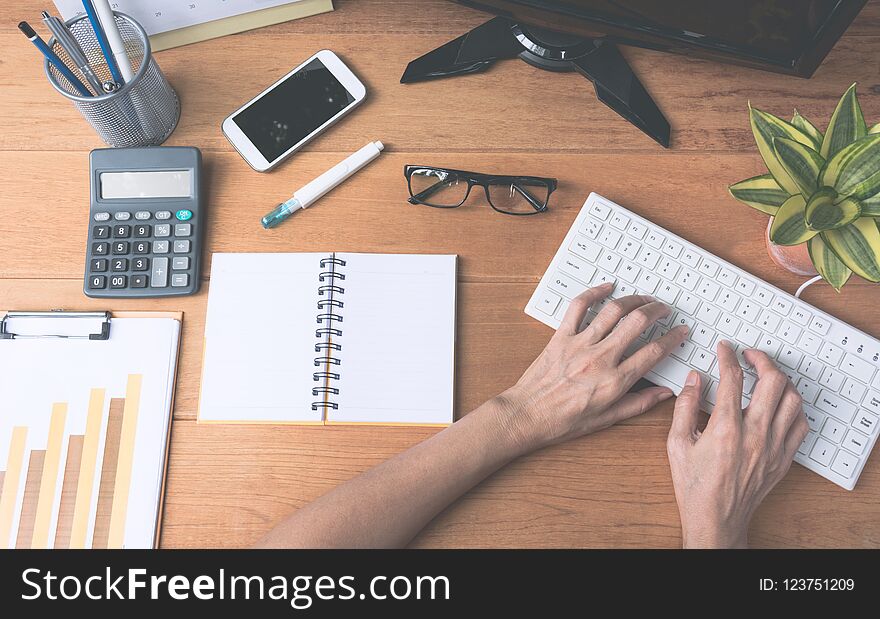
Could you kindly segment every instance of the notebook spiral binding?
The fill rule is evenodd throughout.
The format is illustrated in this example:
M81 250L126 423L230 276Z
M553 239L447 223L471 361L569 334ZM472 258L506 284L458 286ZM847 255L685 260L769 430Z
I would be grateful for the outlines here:
M329 400L329 396L339 395L339 388L333 385L333 381L338 381L340 377L339 367L343 364L339 354L342 350L342 345L331 339L341 337L343 333L341 327L343 317L340 312L344 306L344 302L340 298L346 291L339 283L345 281L345 274L339 270L347 265L345 261L332 254L329 258L321 259L320 264L321 271L318 277L318 288L319 300L317 304L318 313L316 318L319 325L315 333L317 341L314 347L315 352L322 355L314 358L315 367L326 368L313 374L313 381L321 385L312 388L313 397L324 396L324 400L311 403L312 411L325 407L334 410L338 410L338 403Z

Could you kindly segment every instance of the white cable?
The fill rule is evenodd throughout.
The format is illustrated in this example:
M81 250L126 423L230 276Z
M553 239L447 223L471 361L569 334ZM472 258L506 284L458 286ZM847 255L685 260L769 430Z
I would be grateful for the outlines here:
M805 289L812 284L823 279L821 275L817 275L803 283L797 290L794 296L799 299Z

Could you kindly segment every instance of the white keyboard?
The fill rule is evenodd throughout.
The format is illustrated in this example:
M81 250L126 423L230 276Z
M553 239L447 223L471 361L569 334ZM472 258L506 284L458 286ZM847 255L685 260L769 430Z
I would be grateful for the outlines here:
M847 489L852 490L876 441L880 417L880 341L856 329L606 199L594 193L589 196L525 309L527 314L557 329L571 299L589 286L617 282L610 299L633 294L650 294L672 307L671 315L641 335L641 344L658 338L672 327L685 323L690 329L689 338L646 378L679 393L691 368L705 375L702 409L709 413L715 402L719 376L715 353L718 338L735 342L739 351L748 348L762 349L786 372L802 396L810 430L794 460ZM744 363L744 406L749 402L756 380L753 368ZM592 318L607 300L591 309Z

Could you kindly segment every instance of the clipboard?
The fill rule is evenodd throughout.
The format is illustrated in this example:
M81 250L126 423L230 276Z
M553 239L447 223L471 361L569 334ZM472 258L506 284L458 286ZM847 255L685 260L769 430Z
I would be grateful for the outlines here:
M46 364L47 389L53 400L50 414L44 401L36 402L14 420L0 419L0 547L126 547L157 548L160 541L183 312L110 311L0 311L0 370L7 385L0 388L0 406L11 397L18 405L9 410L22 410L30 399L41 400L40 391L13 394L17 383L37 380L26 375L27 366ZM130 363L123 355L133 346L139 350L141 333L151 338L144 359ZM63 367L69 361L71 377L54 375L51 368ZM18 458L17 483L10 482L10 465ZM97 377L104 371L115 373L102 388ZM53 402L66 388L72 391L66 402ZM79 380L90 381L87 398L81 392ZM23 368L9 366L20 352ZM77 367L77 361L96 361L96 366ZM41 431L48 424L48 438L42 439ZM9 372L25 373L25 378L9 376ZM106 353L112 359L100 362ZM153 414L160 408L165 415Z

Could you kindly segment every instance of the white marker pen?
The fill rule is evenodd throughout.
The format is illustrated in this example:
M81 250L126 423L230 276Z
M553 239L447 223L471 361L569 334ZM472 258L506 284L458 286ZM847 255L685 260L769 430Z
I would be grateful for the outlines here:
M267 229L275 227L285 220L295 211L306 208L379 156L385 146L379 140L368 144L315 179L294 193L292 197L285 202L280 204L261 220L263 227Z

